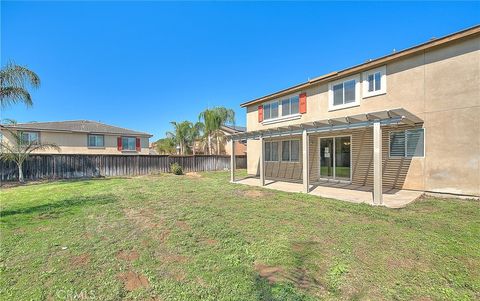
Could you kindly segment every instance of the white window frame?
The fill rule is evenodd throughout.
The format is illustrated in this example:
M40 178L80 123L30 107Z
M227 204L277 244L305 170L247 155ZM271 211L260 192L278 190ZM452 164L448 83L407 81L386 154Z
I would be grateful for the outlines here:
M280 117L281 117L280 105L280 101L279 100L276 100L272 101L266 102L262 104L263 109L263 113L264 121L276 120ZM272 103L277 103L278 105L278 113L277 117L271 118L273 117L271 117L267 119L265 117L265 105L270 105L270 117L271 115L271 104L274 104Z
M365 98L385 94L387 93L387 85L386 66L383 66L363 72L362 77L362 87L363 93L362 97ZM368 76L373 74L374 75L379 72L381 75L380 86L381 84L380 90L372 91L368 91L369 84L368 80Z
M361 86L360 80L360 76L361 75L357 74L352 76L344 78L341 79L336 81L330 82L328 86L329 88L328 94L329 102L329 111L333 111L358 106L360 105L360 84ZM355 80L355 100L354 102L340 105L334 105L334 101L333 86L343 83L344 83L351 80ZM345 95L345 91L343 88L343 92Z
M26 142L27 144L31 143L32 139L31 140L30 134L36 134L37 136L36 143L40 143L40 132L36 131L20 131L21 138L21 142L24 143ZM26 134L28 135L28 141L24 141L23 139L23 135Z
M281 148L280 145L279 141L264 141L264 147L265 155L264 153L265 158L264 162L279 162L281 158L281 154L279 150ZM277 160L272 160L272 149L271 144L273 143L277 143ZM268 161L266 158L266 144L269 143L270 143L270 158Z
M280 151L279 155L280 154L279 158L281 162L290 163L298 163L300 162L301 152L301 144L300 139L289 139L287 140L282 140L280 146L281 144ZM291 155L291 149L292 141L298 141L299 145L299 153L298 160L292 160ZM283 142L290 142L288 143L289 147L289 159L287 160L283 160Z
M136 137L128 136L122 136L122 151L136 151ZM128 145L128 139L133 139L134 142L133 145L134 146L133 149L125 148L124 144L123 143L124 139L127 139L127 147Z
M299 94L294 93L281 98L263 103L262 106L270 104L276 102L278 103L278 117L274 118L265 119L265 109L263 112L263 116L264 118L262 122L262 125L266 125L281 122L293 120L298 119L302 117L302 114L300 114L300 100ZM299 99L299 112L297 113L282 116L283 110L282 101L286 99L290 99L294 97L298 97Z
M411 158L409 159L418 158L425 158L426 145L425 140L426 142L426 132L425 128L409 128L410 129L399 130L389 131L388 136L389 137L388 144L388 152L389 158ZM407 131L414 130L419 130L417 129L422 129L423 131L423 156L407 156L407 147L408 143L407 138ZM404 156L391 156L391 133L397 133L399 132L403 132L405 136L404 147Z
M88 134L87 137L87 147L90 148L105 148L105 135L101 134ZM90 136L93 136L97 137L102 136L103 138L103 145L100 146L96 145L90 145ZM123 139L122 141L122 149L123 147ZM97 142L97 138L95 138L96 143Z

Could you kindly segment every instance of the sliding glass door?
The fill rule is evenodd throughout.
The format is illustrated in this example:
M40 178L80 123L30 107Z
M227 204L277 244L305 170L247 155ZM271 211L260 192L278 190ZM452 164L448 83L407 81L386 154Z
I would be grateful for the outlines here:
M320 138L320 178L327 179L333 179L345 181L351 181L351 136L344 136L342 137L336 137Z

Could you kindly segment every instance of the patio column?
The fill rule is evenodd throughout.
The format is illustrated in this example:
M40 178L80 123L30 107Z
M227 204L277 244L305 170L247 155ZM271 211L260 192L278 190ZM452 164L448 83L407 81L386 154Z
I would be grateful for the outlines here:
M265 152L264 140L263 137L260 137L261 150L260 155L259 165L260 177L261 186L265 186L265 172L264 168L265 162L264 160Z
M373 196L373 204L377 205L381 205L383 203L382 184L382 131L380 121L376 120L373 124L373 172L374 179Z
M303 191L306 193L310 192L309 191L309 166L308 162L309 158L309 136L307 133L306 129L303 129L302 136L302 169L303 175L302 173L303 185Z
M230 162L231 168L231 181L232 183L235 182L235 171L236 165L235 148L235 142L232 138L231 143L231 158Z

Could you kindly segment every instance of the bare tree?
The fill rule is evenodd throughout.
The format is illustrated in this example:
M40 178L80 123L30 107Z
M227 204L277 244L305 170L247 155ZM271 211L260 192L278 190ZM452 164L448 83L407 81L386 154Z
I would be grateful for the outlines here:
M19 177L18 175L19 182L23 183L24 181L23 169L22 168L24 163L28 158L32 152L40 150L44 150L52 148L60 152L60 148L56 144L48 143L41 143L37 140L27 141L21 137L23 136L21 131L12 131L8 129L4 129L9 133L11 137L8 142L4 136L0 142L1 153L0 154L0 159L4 161L14 161L18 168Z

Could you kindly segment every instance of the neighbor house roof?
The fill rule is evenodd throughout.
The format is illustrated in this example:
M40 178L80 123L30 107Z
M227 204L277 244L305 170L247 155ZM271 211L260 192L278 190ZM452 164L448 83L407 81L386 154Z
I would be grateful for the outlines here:
M240 126L228 125L224 125L220 127L225 131L232 133L246 132L246 127Z
M391 54L376 59L370 60L365 63L358 65L339 71L329 73L309 80L305 82L279 91L241 104L240 106L244 107L269 100L309 88L314 85L321 83L327 82L344 77L368 70L402 58L416 54L434 48L442 46L446 44L480 35L480 25L472 27L440 38L435 39L401 51L396 51Z
M5 124L0 126L11 129L41 131L66 132L97 133L102 134L127 135L147 136L151 137L152 135L148 133L136 131L106 124L94 121L86 120L74 120L70 121L44 122L19 123L15 124Z

